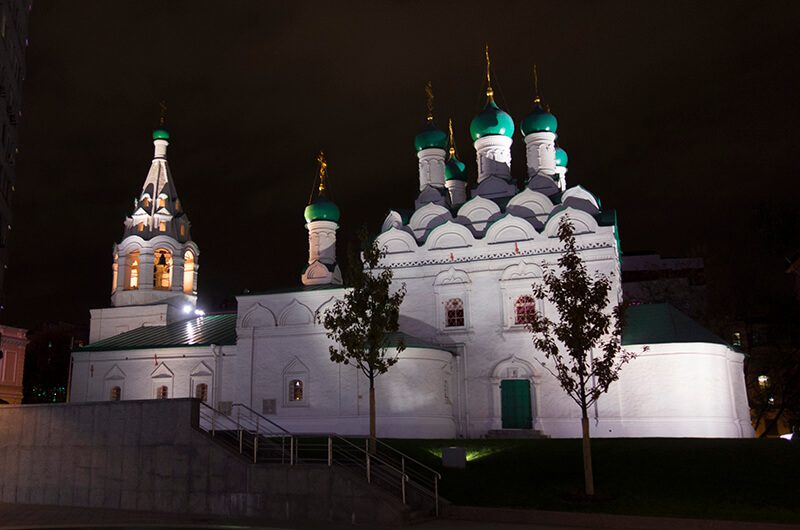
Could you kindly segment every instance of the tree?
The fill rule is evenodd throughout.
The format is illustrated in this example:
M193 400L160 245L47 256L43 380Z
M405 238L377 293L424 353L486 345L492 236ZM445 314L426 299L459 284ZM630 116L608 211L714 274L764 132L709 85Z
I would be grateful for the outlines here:
M369 380L370 430L370 452L376 452L376 424L375 381L378 375L386 373L397 361L398 355L406 348L401 338L394 346L395 354L390 353L390 344L399 328L399 309L406 292L405 284L393 292L391 288L393 272L389 267L379 271L378 264L386 254L374 242L363 251L363 262L356 253L352 253L348 275L349 289L342 300L337 300L331 309L327 310L321 320L328 334L326 335L336 343L328 348L332 362L355 365ZM366 241L366 235L362 234L362 242Z
M559 224L558 235L566 249L557 262L562 273L546 267L542 284L533 285L533 293L537 299L546 300L553 304L558 312L559 318L557 323L538 313L531 314L527 327L533 334L533 343L553 365L552 369L545 360L541 365L554 376L569 396L581 409L585 490L587 496L594 495L588 410L618 377L621 367L633 358L634 354L621 348L621 334L623 323L623 304L612 306L608 300L612 282L603 274L590 275L577 250L573 227L568 216L564 216Z

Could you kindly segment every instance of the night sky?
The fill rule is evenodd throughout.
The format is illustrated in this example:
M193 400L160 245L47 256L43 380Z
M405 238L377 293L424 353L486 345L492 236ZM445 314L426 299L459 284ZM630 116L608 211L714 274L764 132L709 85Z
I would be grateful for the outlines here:
M541 94L559 120L559 144L569 153L568 185L581 184L618 212L623 250L704 257L713 304L729 308L733 294L747 291L767 299L785 285L785 256L798 251L798 168L800 2L561 2L548 4L536 2L308 2L99 1L42 2L33 3L23 102L5 322L27 327L46 321L88 322L90 308L109 306L112 251L149 168L161 100L168 102L169 161L179 195L192 223L192 236L201 249L199 279L200 305L212 311L226 298L243 292L296 285L307 256L307 237L302 216L316 171L315 155L323 147L328 157L333 197L342 210L339 252L364 222L375 232L390 208L411 208L419 186L413 139L425 121L424 83L434 85L437 122L443 129L452 116L460 153L473 181L477 172L467 125L484 103L484 42L491 44L496 101L519 122L532 107L534 62L539 65ZM513 173L524 175L524 142L515 134Z

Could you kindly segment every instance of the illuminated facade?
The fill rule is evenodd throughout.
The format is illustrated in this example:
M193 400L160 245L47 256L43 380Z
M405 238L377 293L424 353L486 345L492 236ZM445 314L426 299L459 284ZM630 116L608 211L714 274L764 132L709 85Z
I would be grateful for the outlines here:
M544 267L554 267L563 250L556 233L560 220L568 215L576 230L577 245L587 267L612 279L612 301L621 300L619 247L615 211L603 210L596 196L580 186L566 186L567 154L557 146L557 119L536 98L533 111L520 122L526 148L527 179L521 188L511 175L511 147L516 127L513 119L496 104L489 85L486 106L470 125L478 166L477 183L471 187L450 135L436 127L430 110L427 126L415 139L419 170L419 193L412 214L389 211L376 242L387 251L383 262L408 289L400 316L401 333L392 339L407 345L396 364L376 382L379 436L393 437L479 437L504 434L580 437L579 410L542 365L544 357L535 350L524 324L535 311L555 318L554 307L531 297L531 285L542 279ZM237 314L178 318L167 309L174 300L194 302L194 290L186 291L188 270L197 275L197 247L188 238L188 222L181 216L165 159L166 139L156 138L156 158L134 213L126 222L126 237L115 249L113 307L92 312L92 344L75 352L71 392L73 401L201 397L225 413L233 403L244 403L292 431L364 434L368 428L368 381L355 367L330 362L326 334L318 319L344 292L334 252L340 211L325 194L326 162L320 157L320 194L304 209L309 238L309 258L298 288L239 296ZM663 304L632 307L623 338L624 347L639 354L591 411L593 436L624 437L661 436L752 437L740 354L671 306ZM184 255L193 252L192 270ZM132 330L120 333L123 324Z
M25 360L26 346L28 342L26 330L7 326L0 325L0 403L20 404L22 400L23 394L23 371Z

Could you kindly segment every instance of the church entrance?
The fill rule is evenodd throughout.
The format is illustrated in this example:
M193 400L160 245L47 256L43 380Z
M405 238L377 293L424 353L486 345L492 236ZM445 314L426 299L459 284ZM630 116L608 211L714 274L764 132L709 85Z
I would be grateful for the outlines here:
M530 390L530 381L522 379L517 379L513 380L501 380L501 398L502 428L507 429L532 429L531 399Z

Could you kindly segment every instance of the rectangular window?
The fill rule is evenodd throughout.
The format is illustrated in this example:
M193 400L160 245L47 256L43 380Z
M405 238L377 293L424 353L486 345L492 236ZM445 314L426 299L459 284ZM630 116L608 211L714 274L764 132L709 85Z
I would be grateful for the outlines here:
M462 299L458 298L454 298L447 301L445 309L446 309L446 327L464 327L465 323L464 316L464 307Z
M166 206L166 198L162 197L159 197L158 202L158 207L161 208L165 208Z
M180 235L181 237L185 237L185 225L181 224L180 227Z
M159 231L164 232L165 232L167 228L166 221L160 221L159 224Z

